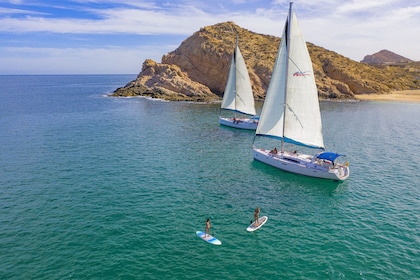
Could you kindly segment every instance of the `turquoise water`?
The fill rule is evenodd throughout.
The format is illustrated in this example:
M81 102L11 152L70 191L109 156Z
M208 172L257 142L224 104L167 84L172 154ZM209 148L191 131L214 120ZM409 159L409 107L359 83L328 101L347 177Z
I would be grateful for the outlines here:
M321 102L326 147L330 150L346 154L351 168L351 176L346 182L339 183L303 177L279 171L253 160L251 154L253 132L223 128L218 125L219 105L166 102L137 98L109 98L106 94L134 79L135 75L80 76L0 76L0 279L215 279L420 279L420 154L420 104L377 102L337 103ZM194 235L196 230L203 230L208 216L212 221L211 233L222 241L221 247L207 244ZM250 234L246 230L256 206L261 207L261 215L268 215L269 221L259 230Z

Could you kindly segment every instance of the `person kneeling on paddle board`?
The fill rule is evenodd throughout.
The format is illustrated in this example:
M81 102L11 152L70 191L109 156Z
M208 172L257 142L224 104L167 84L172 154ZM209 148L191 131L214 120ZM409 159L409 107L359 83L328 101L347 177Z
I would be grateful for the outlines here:
M258 226L258 222L260 210L260 208L258 207L254 210L254 214L255 226Z
M209 235L210 235L210 229L211 225L209 217L206 222L205 233L206 231L206 236Z

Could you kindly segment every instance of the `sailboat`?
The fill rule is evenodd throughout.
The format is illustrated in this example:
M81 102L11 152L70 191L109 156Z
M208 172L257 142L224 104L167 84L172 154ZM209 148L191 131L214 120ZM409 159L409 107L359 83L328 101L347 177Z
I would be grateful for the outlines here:
M252 151L254 159L282 170L312 177L330 179L339 181L347 179L350 173L348 163L343 164L337 161L343 155L332 152L325 152L322 130L322 124L317 90L311 61L308 50L295 13L292 9L292 3L290 3L289 12L270 82L266 95L259 122L254 139ZM256 147L256 140L259 136L277 139L281 141L281 148L267 149ZM293 150L286 150L285 145L288 149L298 147L304 151L317 149L317 153L310 155Z
M219 121L221 125L243 129L256 130L258 123L258 118L256 114L252 89L248 71L244 59L238 46L238 38L236 38L236 46L232 58L228 77L221 106ZM222 112L227 110L234 112L234 116L226 117L222 117Z

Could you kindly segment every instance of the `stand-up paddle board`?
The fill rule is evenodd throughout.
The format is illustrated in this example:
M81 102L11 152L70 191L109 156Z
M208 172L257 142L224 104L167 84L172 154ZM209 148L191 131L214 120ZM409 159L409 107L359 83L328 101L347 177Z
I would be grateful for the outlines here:
M247 231L251 232L256 230L263 226L266 222L267 222L268 218L267 216L262 216L264 217L260 217L257 222L257 224L256 226L256 222L254 222L247 227Z
M222 244L221 241L214 237L208 234L204 234L206 233L201 231L196 231L197 236L198 236L203 240L209 243L216 245L220 245Z

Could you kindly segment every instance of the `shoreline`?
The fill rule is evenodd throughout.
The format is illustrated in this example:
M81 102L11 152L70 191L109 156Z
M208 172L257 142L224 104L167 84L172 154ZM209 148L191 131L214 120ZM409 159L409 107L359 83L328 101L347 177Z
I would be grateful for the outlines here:
M401 91L392 91L391 93L387 94L363 94L355 95L355 99L362 101L390 101L411 102L420 103L420 90L405 90Z
M319 101L347 102L375 101L394 102L420 103L420 88L415 90L391 91L390 93L376 94L362 94L354 95L354 99L319 99ZM109 97L126 98L134 98L139 97L153 100L157 100L169 102L173 101L180 102L203 103L203 104L214 103L221 103L222 99L207 101L196 101L188 99L184 100L179 98L175 99L167 98L162 98L153 97L149 95L131 95L127 96L119 95L115 95L114 93L110 93L105 95ZM255 102L264 102L264 99L256 99Z

